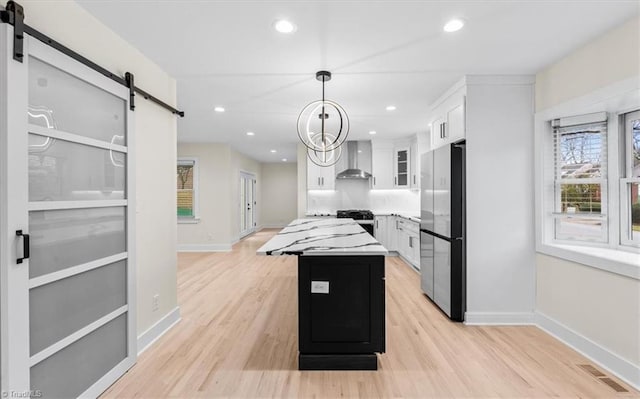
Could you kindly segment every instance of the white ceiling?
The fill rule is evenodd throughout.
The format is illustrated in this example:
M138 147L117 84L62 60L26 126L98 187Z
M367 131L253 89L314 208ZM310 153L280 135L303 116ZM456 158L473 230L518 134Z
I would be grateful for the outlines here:
M284 157L295 162L297 137L296 122L298 114L306 104L321 97L321 85L315 78L315 71L326 69L333 73L333 79L326 84L327 98L337 101L346 109L351 121L350 139L370 139L369 130L376 130L378 138L400 137L426 130L427 106L464 74L534 74L578 47L637 14L640 2L608 0L598 1L398 1L222 1L78 0L81 5L176 78L178 85L178 107L187 113L178 123L178 141L183 142L227 142L239 151L263 162L275 162ZM284 17L298 24L297 32L291 35L278 34L272 27L275 20ZM451 17L464 17L467 25L457 33L443 33L442 26ZM226 108L226 113L215 113L212 108L219 105ZM389 103L398 106L395 112L384 111ZM254 131L256 136L248 137L246 131Z

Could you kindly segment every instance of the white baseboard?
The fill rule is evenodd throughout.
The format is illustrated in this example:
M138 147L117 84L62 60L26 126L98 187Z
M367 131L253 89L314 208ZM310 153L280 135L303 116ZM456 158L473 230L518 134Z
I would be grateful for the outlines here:
M537 326L544 331L580 353L636 389L640 390L640 366L634 364L621 357L561 323L542 313L536 311L535 316L537 322Z
M177 249L178 252L228 252L232 250L232 244L178 244Z
M465 324L470 325L531 325L535 324L534 312L465 312Z
M169 312L152 326L137 337L138 356L148 348L157 340L181 320L180 313L180 308L176 306L174 309Z

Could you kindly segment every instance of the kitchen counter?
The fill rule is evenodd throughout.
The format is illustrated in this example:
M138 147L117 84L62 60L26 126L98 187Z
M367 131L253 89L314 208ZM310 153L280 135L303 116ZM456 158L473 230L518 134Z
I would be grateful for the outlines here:
M352 219L344 218L338 219L328 218L320 219L296 219L256 251L258 255L313 255L317 256L332 255L387 255L388 251L373 237L369 234L356 222Z
M396 216L412 221L420 223L422 221L421 220L420 216L410 215L405 213L385 212L374 212L375 217L376 216Z

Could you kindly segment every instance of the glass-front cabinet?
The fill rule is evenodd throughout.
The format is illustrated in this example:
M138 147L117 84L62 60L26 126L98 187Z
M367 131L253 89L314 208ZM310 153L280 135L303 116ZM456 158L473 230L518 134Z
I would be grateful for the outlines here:
M410 150L408 146L406 147L396 148L394 156L395 162L394 167L395 169L394 186L398 188L405 188L409 187L410 181L409 160L410 162Z

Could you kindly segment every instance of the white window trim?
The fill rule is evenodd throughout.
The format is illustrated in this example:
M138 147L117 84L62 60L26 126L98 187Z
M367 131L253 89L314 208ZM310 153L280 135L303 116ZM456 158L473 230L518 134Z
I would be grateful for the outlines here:
M535 209L536 251L542 253L640 280L640 249L620 244L620 191L620 184L619 127L619 115L638 109L640 102L640 80L634 77L613 84L588 94L536 113L535 118ZM563 117L593 113L603 111L608 113L608 175L607 179L608 193L607 210L603 210L608 216L608 243L588 243L560 242L554 239L553 220L554 201L553 166L549 143L553 135L549 121Z
M178 216L177 219L178 224L196 224L200 222L199 203L199 161L197 157L178 157L177 160L176 166L181 163L189 163L193 162L193 211L194 215L190 217L186 216Z
M638 242L633 240L627 233L623 233L624 226L622 221L627 221L630 216L630 210L631 206L629 194L627 187L629 183L640 183L640 178L621 178L619 187L621 200L620 219L620 240L623 245L632 246L638 247Z

